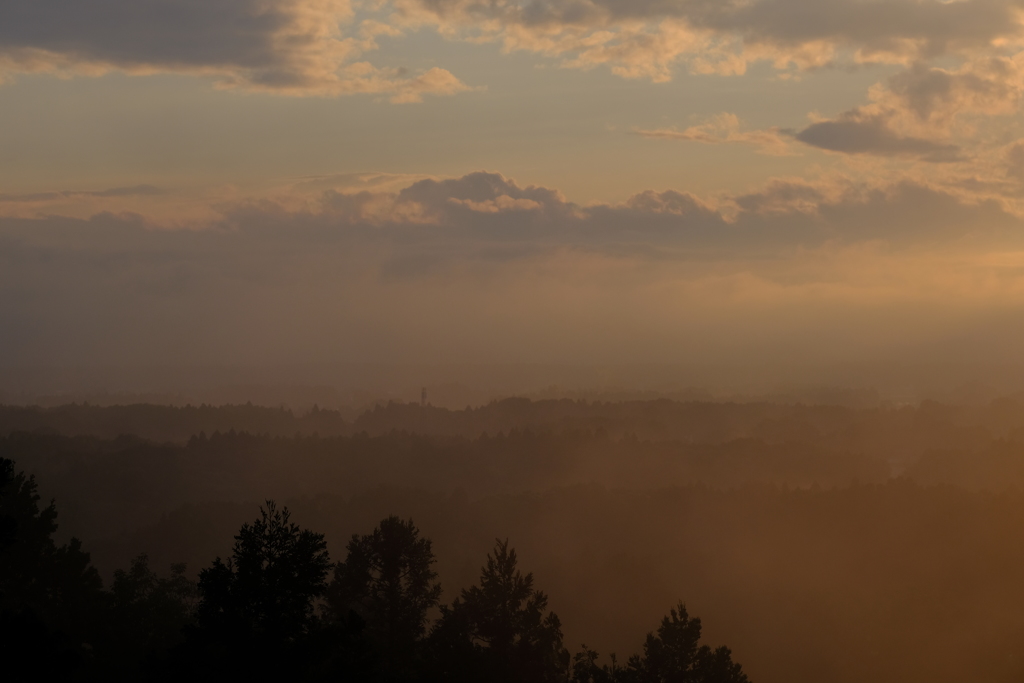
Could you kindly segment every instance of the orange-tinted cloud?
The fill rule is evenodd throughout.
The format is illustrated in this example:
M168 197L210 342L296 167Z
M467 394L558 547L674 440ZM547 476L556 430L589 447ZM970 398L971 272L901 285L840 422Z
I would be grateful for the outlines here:
M69 0L40 0L0 5L0 80L20 72L40 72L67 75L98 75L114 69L130 73L187 73L212 77L219 87L284 94L333 96L362 93L386 96L396 103L417 102L425 95L449 95L470 89L449 71L436 67L419 74L407 74L401 69L376 67L360 58L364 53L376 49L378 36L400 36L400 30L368 17L356 22L356 11L351 0L209 0L204 2L101 0L86 3Z
M884 2L863 2L859 0L754 0L750 2L722 2L718 0L540 0L533 2L477 2L473 0L395 0L398 17L409 24L434 26L445 35L499 41L509 50L526 50L565 57L566 66L587 67L605 64L621 76L668 80L677 64L699 73L743 73L751 61L770 61L780 68L814 68L841 61L856 63L881 62L905 64L938 56L986 50L1022 39L1019 0L962 0L954 3L937 0L888 0Z
M653 139L699 142L705 144L720 144L731 143L746 144L756 147L760 153L782 156L792 154L789 137L778 129L760 130L744 130L737 115L729 113L722 113L705 122L680 130L676 128L640 129L636 131L641 136Z

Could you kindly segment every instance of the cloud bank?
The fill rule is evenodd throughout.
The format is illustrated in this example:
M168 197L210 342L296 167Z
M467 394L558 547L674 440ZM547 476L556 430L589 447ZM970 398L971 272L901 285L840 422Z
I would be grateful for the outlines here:
M262 198L220 205L218 219L176 228L158 225L143 216L109 211L84 220L51 216L0 219L0 313L7 322L0 330L0 351L9 364L367 361L468 362L736 362L755 354L790 362L862 359L902 350L945 358L1007 354L1024 332L1014 326L1024 302L1022 221L991 201L969 202L938 189L910 183L870 186L849 182L773 181L756 192L707 200L679 191L644 191L619 204L577 205L550 188L521 185L498 174L480 172L458 178L418 180L398 189L316 190L293 198ZM964 349L964 329L979 335Z

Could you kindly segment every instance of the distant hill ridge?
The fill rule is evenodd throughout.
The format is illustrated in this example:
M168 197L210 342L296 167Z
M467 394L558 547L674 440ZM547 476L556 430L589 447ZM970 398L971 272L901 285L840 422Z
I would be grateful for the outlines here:
M352 420L335 411L316 408L301 415L285 407L267 407L250 404L183 406L144 404L102 407L86 403L49 407L0 405L0 436L14 432L40 432L74 436L85 435L108 439L127 434L151 441L182 444L201 433L237 431L270 436L348 436L364 432L372 436L398 431L426 435L475 437L522 430L545 433L592 432L614 437L631 436L652 441L680 441L690 443L723 443L739 438L758 438L770 443L805 442L842 443L844 448L876 450L895 457L908 448L970 448L994 438L1008 438L1024 434L1024 402L1011 398L998 399L985 406L952 406L926 401L917 406L885 408L855 408L835 406L679 401L665 399L594 403L586 400L509 398L460 411L420 404L391 402L370 408Z

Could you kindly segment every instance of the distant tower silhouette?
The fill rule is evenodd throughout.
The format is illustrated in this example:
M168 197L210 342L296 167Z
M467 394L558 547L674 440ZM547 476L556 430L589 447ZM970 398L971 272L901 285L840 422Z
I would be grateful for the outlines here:
M423 387L421 391L421 406L426 406L427 391L425 387Z

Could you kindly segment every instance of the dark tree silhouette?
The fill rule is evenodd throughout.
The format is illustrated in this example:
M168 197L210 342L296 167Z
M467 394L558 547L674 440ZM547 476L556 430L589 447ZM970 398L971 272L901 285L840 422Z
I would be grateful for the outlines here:
M532 574L523 575L517 568L516 551L508 547L508 542L499 540L482 570L480 584L463 591L450 607L444 607L439 621L431 635L432 675L437 680L453 681L534 682L565 681L570 657L562 644L561 624L556 614L547 611L547 596L534 588Z
M713 650L707 645L700 646L701 628L701 619L689 617L685 606L681 601L663 620L656 633L648 633L645 643L643 657L636 655L629 659L625 680L643 683L746 683L747 679L740 666L732 661L730 650L724 646Z
M571 683L614 683L619 680L623 670L618 666L615 654L610 655L611 665L597 665L599 655L596 651L590 650L584 643L582 651L574 655L570 678Z
M234 677L245 675L283 675L292 680L302 679L315 660L307 650L313 644L318 626L314 601L324 594L331 565L323 535L302 529L292 522L287 508L278 510L273 501L267 501L259 519L243 526L236 537L232 557L226 563L217 557L212 566L200 572L199 585L198 627L192 630L182 656L186 665Z
M40 510L36 483L33 477L15 471L13 461L0 458L0 639L5 649L38 666L29 678L52 676L65 677L89 662L95 646L102 638L101 622L104 604L100 577L76 538L63 546L57 546L51 538L57 528L57 511L53 502Z
M200 573L199 587L202 598L199 611L200 620L235 619L244 624L246 629L282 640L292 639L306 632L311 623L314 611L313 600L324 593L331 564L323 535L302 529L290 521L288 508L278 510L274 501L267 501L260 518L250 524L244 524L235 539L232 558L226 565L217 558L212 567Z
M429 539L421 538L412 520L404 521L395 516L389 516L369 535L354 535L347 546L348 554L346 560L336 566L333 580L327 592L328 611L335 620L346 620L354 613L365 622L367 637L377 653L382 677L386 680L410 680L415 678L419 646L426 630L427 612L437 605L441 592L433 566L435 560Z
M171 577L160 577L150 568L147 555L143 554L133 560L129 569L115 571L110 591L109 640L106 653L108 676L119 671L126 680L137 675L141 667L151 670L158 666L158 660L182 642L182 630L193 622L198 602L197 584L186 576L186 566L182 564L171 565Z
M560 621L548 608L547 595L535 589L533 575L520 572L516 552L499 539L482 569L479 584L465 590L445 608L426 638L427 621L440 596L431 544L411 522L388 516L371 534L351 537L345 562L332 566L323 536L291 523L289 512L268 500L258 519L241 527L228 561L218 559L200 573L198 584L187 579L184 565L173 565L171 576L163 579L150 569L146 555L138 556L127 570L116 571L110 592L104 592L98 574L76 540L58 548L52 537L57 528L55 504L41 508L34 478L15 472L13 462L0 458L0 651L29 665L4 669L5 681L54 680L222 680L355 681L370 683L682 683L749 683L728 648L700 645L701 625L680 602L646 639L642 654L631 657L625 666L598 664L598 654L586 647L571 661L563 645Z
M611 665L598 666L598 653L586 648L575 656L571 679L572 683L749 683L740 665L732 661L730 650L725 646L713 650L707 645L699 645L701 634L701 619L689 617L684 604L680 602L662 621L656 633L648 633L643 654L631 656L625 668L618 667L613 654Z
M5 458L0 458L0 553L5 553L16 540L17 522L11 511L1 497L12 495L9 489L14 480L14 462Z

